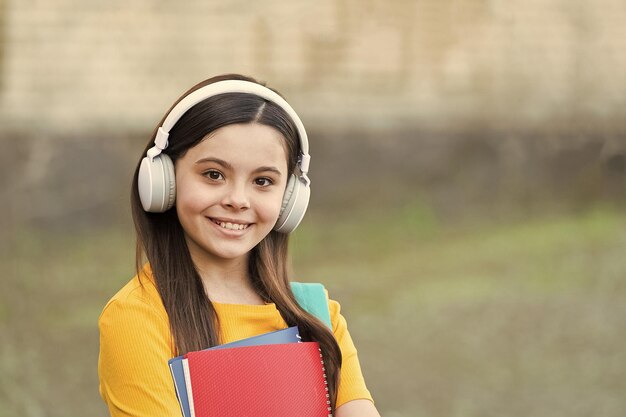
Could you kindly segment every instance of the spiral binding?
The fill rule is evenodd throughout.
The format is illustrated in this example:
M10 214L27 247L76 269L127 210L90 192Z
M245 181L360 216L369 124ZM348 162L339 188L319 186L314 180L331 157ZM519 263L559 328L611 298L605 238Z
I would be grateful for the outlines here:
M320 353L320 361L322 365L322 368L325 386L326 395L327 401L326 400L327 404L328 417L332 417L332 409L331 405L329 392L327 378L324 362L321 348L317 347Z

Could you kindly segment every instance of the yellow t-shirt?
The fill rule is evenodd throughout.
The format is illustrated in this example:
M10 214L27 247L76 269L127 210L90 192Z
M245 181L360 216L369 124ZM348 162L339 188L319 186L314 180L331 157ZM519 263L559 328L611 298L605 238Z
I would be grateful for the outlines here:
M136 276L117 293L106 305L99 319L100 339L100 350L98 368L101 395L108 407L112 417L180 417L181 413L167 361L176 355L167 314L151 276L142 280L143 286ZM274 304L256 305L222 304L213 302L220 320L223 344L288 327ZM347 328L346 320L340 313L340 306L336 301L328 300L333 332L341 349L343 362L337 400L337 407L349 401L357 399L372 399L363 379L356 350Z

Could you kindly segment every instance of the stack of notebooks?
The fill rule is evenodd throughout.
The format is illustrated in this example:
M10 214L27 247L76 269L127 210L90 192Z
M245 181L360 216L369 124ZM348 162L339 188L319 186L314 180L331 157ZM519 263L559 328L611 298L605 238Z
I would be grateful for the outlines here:
M273 332L173 358L168 362L181 408L184 417L260 417L281 416L326 417L331 415L325 370L318 342L301 342L297 326L286 329Z

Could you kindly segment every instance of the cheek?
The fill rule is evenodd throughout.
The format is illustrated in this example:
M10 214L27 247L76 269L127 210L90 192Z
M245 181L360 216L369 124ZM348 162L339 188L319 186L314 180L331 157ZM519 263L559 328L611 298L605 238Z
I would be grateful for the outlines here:
M278 219L282 205L283 193L281 192L276 194L262 204L259 208L259 213L266 219L274 221Z
M179 183L177 181L176 196L175 204L179 215L187 213L192 213L200 211L206 204L206 196L202 193L198 192L199 187L193 185L183 181Z

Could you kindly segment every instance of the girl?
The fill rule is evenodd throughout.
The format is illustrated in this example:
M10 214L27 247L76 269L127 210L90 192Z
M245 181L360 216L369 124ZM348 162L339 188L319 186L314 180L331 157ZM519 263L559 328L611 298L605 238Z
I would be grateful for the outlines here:
M168 112L154 132L135 171L131 197L132 212L137 234L136 276L109 301L99 318L100 338L99 375L101 395L113 417L165 417L181 415L167 361L177 355L297 325L303 341L318 341L323 353L332 408L336 417L379 417L362 376L356 350L337 302L328 299L332 330L299 306L291 290L287 269L288 233L296 227L304 214L308 200L308 145L305 131L298 116L281 96L250 78L238 75L223 75L206 80L187 91Z

